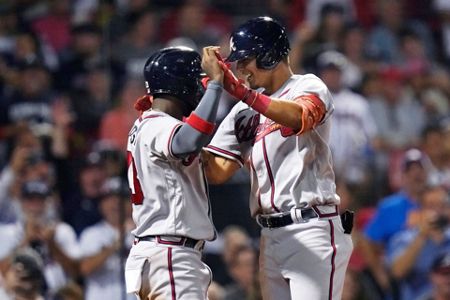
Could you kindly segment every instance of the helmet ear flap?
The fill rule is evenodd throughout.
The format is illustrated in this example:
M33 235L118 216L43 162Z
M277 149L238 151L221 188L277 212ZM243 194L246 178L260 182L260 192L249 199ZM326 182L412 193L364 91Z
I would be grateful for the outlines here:
M257 56L256 61L256 66L261 69L269 70L274 68L281 60L276 54L274 55L273 51L268 51Z

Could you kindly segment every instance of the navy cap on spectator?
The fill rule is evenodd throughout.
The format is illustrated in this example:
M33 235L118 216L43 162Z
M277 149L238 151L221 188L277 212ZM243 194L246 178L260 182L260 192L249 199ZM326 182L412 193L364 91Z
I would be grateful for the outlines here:
M433 261L432 268L432 272L437 273L443 273L450 274L450 252L448 252L440 255Z
M28 181L23 184L22 189L22 196L25 198L36 197L45 198L49 196L50 194L50 188L48 184L46 182L42 181Z
M427 168L429 163L428 159L424 153L418 149L413 148L406 151L403 157L402 164L402 170L405 171L409 170L410 166L414 164L420 165L421 167L426 168Z
M317 67L319 71L326 69L334 69L342 71L347 67L348 61L344 54L341 53L333 50L329 50L331 51L326 51L320 54L317 58Z

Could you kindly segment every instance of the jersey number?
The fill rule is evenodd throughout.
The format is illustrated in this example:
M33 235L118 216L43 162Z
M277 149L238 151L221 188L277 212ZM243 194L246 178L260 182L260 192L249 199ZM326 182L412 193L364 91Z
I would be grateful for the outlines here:
M137 172L135 163L132 154L128 150L127 154L128 170L128 177L129 185L131 192L131 202L136 205L142 205L144 197L140 183L140 182L137 176Z

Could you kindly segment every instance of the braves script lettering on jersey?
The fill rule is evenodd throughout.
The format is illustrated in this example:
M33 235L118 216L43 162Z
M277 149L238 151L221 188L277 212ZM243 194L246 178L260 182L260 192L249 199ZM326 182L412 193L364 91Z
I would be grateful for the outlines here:
M175 132L182 122L163 112L150 110L145 112L140 119L135 122L128 139L128 179L132 193L133 209L133 219L137 228L131 232L137 237L158 237L150 241L137 242L132 248L126 268L127 293L138 292L144 286L152 292L153 299L206 299L206 289L211 279L210 269L201 260L200 246L194 249L181 246L187 237L198 241L215 239L215 229L212 222L207 189L201 162L198 155L182 160L175 157L171 151L171 141ZM141 278L143 271L149 278Z
M262 275L263 299L340 299L346 267L352 250L352 244L350 236L344 233L337 208L339 197L335 191L335 184L330 151L328 144L330 125L329 117L333 110L332 98L325 84L317 77L311 74L306 75L294 75L269 97L296 101L299 96L310 94L317 95L324 104L327 112L320 125L313 129L298 135L290 128L284 127L259 114L242 102L237 104L221 124L208 149L217 155L237 161L241 166L248 162L251 172L251 184L250 207L252 216L257 217L261 215L283 215L290 214L296 224L274 228L262 228L260 264ZM312 208L314 216L302 218L301 214L304 208Z

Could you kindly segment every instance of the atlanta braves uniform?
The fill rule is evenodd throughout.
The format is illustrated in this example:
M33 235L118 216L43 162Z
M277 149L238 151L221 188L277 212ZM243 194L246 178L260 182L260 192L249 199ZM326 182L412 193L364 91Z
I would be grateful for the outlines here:
M128 293L138 293L140 289L150 293L150 299L206 299L207 288L211 280L211 271L201 260L201 251L205 240L214 240L216 233L211 218L210 206L200 155L190 156L183 160L175 157L171 151L171 141L175 132L184 123L163 112L148 110L135 123L128 137L128 179L132 193L133 209L133 217L136 227L132 232L136 239L126 264L126 284Z
M251 184L250 207L251 213L263 228L261 233L260 256L261 286L264 299L340 299L346 267L353 247L350 235L344 233L338 211L339 197L336 193L330 150L328 144L330 128L329 116L333 110L332 98L324 83L317 77L311 74L305 75L294 75L277 91L269 97L291 100L306 94L316 94L325 105L327 112L321 124L315 128L298 135L291 129L281 126L250 108L243 102L238 103L220 125L207 150L223 157L237 161L241 165L248 163L251 171ZM285 219L291 220L284 226Z

